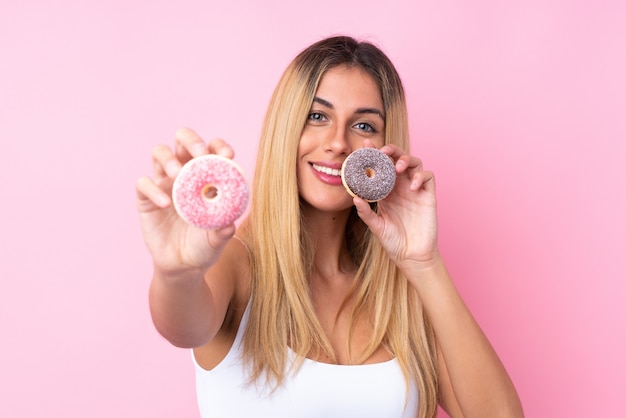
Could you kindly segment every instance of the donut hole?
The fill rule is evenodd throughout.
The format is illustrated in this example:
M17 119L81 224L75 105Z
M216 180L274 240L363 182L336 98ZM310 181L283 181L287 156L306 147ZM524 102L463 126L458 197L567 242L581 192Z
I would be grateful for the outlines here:
M211 200L215 199L218 195L218 188L211 184L206 184L202 189L201 194L203 198L207 200Z
M372 178L374 177L376 172L375 171L374 169L370 167L366 167L365 170L365 174L368 178Z

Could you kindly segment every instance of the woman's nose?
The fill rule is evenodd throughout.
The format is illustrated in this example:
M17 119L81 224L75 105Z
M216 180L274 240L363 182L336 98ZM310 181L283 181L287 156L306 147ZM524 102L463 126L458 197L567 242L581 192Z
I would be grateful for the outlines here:
M343 154L347 155L351 152L351 148L348 136L349 133L347 129L340 127L336 127L333 131L329 133L325 146L327 150L339 155Z

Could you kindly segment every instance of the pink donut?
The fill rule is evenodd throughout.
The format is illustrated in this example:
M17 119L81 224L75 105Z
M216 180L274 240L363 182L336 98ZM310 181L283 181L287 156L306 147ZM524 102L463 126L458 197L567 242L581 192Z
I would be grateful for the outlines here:
M172 195L175 211L187 222L202 229L219 229L231 224L243 214L247 206L249 197L249 191L241 168L230 159L214 154L209 154L192 159L185 164L173 183Z

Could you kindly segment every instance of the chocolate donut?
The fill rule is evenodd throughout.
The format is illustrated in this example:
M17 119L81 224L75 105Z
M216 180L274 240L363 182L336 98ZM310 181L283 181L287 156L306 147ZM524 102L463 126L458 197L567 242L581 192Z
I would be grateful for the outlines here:
M343 185L351 196L357 196L369 202L374 202L382 199L389 195L395 185L396 175L395 166L393 161L389 156L375 148L361 148L348 155L342 166L341 173Z

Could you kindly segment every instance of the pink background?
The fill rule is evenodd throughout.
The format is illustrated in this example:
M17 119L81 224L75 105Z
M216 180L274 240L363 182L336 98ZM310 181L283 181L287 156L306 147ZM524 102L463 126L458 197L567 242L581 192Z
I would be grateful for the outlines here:
M321 0L316 2L268 1L27 1L4 1L0 8L0 212L0 417L197 417L190 352L171 347L153 330L146 303L151 264L143 244L134 205L134 179L151 171L150 150L155 143L170 142L177 127L191 126L208 138L220 135L235 146L239 163L251 174L260 126L270 94L284 67L302 47L329 34L346 33L376 41L396 63L408 91L414 151L438 177L442 248L460 290L512 374L529 417L612 417L623 416L626 336L625 280L626 148L626 7L622 1L542 1L512 2Z

